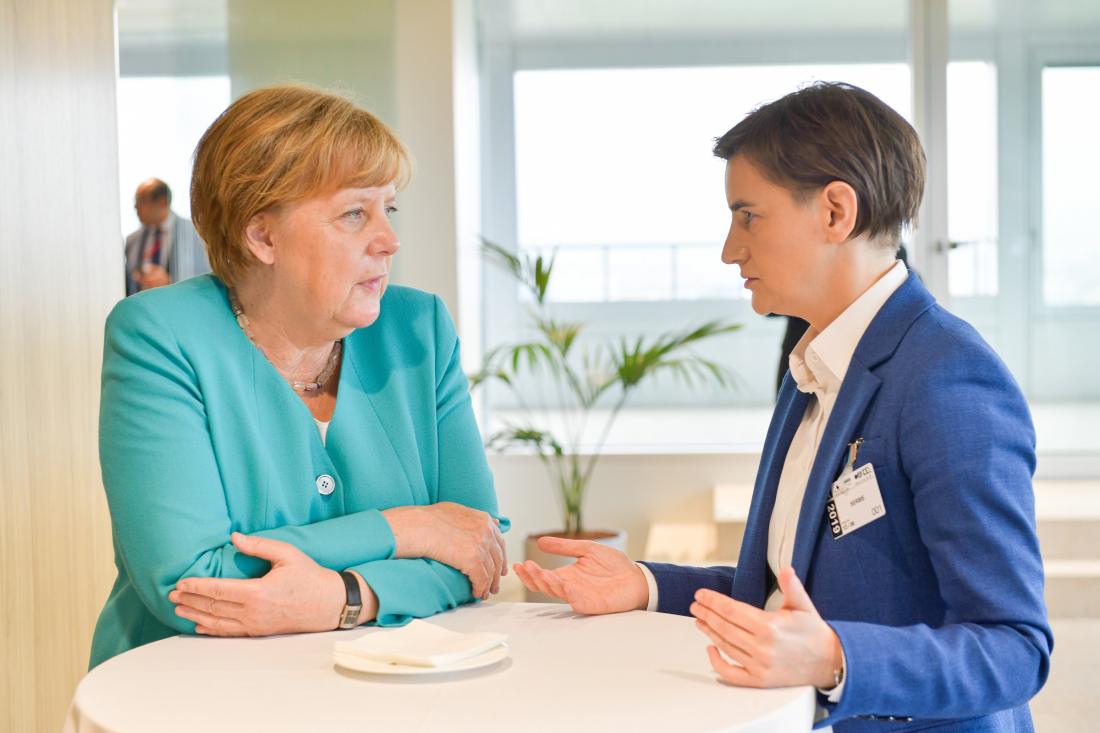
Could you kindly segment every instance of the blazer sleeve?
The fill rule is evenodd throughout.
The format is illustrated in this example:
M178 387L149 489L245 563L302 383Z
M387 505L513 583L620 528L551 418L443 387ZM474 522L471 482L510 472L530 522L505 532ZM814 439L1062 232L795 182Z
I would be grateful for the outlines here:
M942 624L897 627L850 621L830 621L842 644L847 663L845 690L839 703L827 705L830 715L819 726L856 715L895 715L936 718L964 718L1022 705L1040 689L1048 674L1053 641L1043 601L1043 571L1035 527L1032 476L1035 464L1035 436L1025 400L1004 366L991 352L962 347L939 363L924 364L901 409L898 432L901 467L910 483L921 538L929 556L946 609Z
M184 577L258 578L269 570L268 562L239 553L229 540L231 532L241 527L240 518L231 517L213 448L197 377L162 318L138 296L118 304L106 323L100 416L100 463L112 521L117 560L146 607L159 621L180 632L193 633L195 624L177 616L166 595ZM301 526L284 526L254 533L293 544L323 566L341 570L357 563L391 557L394 545L392 531L380 511L368 510Z
M493 481L472 407L467 379L462 370L459 343L453 322L441 300L435 296L436 394L435 424L431 429L436 437L437 502L455 502L487 512L499 520L501 531L509 530L510 522L499 514ZM364 577L378 597L379 607L375 623L384 626L403 625L413 618L425 617L474 600L468 578L456 569L430 559L388 559L360 564L353 568Z
M664 563L642 562L653 574L658 587L658 600L657 611L667 613L682 615L690 615L689 609L697 591L705 588L727 595L732 595L732 589L736 568L720 566L706 568L685 566Z

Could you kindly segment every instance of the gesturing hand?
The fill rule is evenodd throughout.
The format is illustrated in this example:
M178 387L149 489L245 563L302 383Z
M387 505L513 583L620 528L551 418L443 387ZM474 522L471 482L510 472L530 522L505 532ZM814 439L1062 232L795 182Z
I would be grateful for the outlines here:
M261 578L251 579L187 578L180 581L167 598L177 605L176 614L196 623L196 633L217 636L261 636L282 633L324 631L335 629L347 595L342 580L337 572L322 567L293 545L272 539L233 533L232 542L241 553L269 560L272 566L269 572Z
M455 502L441 502L432 505L395 507L381 512L389 523L395 538L395 556L399 558L429 558L455 568L468 577L474 598L485 599L499 591L500 577L508 572L504 539L499 529L499 520L485 512Z
M578 558L575 563L552 571L545 570L533 561L513 565L517 575L528 589L561 599L570 605L576 612L595 615L645 609L648 603L649 593L648 584L640 568L621 551L590 541L543 537L538 540L538 547L546 552Z
M793 569L787 566L779 573L778 582L784 598L783 604L777 612L767 612L711 590L699 590L689 611L697 620L695 625L714 642L707 650L712 666L722 679L734 685L759 688L804 685L826 688L834 687L834 671L840 669L843 658L841 645L834 631L819 615ZM723 654L738 664L728 663Z

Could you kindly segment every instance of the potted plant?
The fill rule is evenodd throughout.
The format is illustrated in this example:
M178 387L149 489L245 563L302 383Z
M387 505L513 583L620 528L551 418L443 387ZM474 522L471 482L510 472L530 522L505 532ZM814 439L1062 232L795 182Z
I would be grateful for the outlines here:
M657 374L668 373L690 384L714 383L724 387L734 383L731 371L693 352L691 348L706 340L739 330L740 324L715 321L650 338L608 340L594 343L580 339L585 323L556 321L548 308L547 299L555 257L517 255L496 244L483 241L483 251L490 260L510 273L533 298L528 314L534 329L532 339L498 346L485 354L480 371L470 377L471 389L493 380L513 392L525 421L508 423L488 438L487 447L500 451L516 445L535 450L560 498L563 525L560 529L529 535L526 539L527 557L549 568L563 565L572 560L542 554L535 542L543 535L599 541L625 550L625 531L587 531L583 521L584 502L591 479L612 425L637 388ZM532 421L535 415L525 399L523 381L530 378L549 379L566 427L555 435L548 426L536 426ZM583 433L597 409L609 408L598 428L598 440L592 450L582 452Z

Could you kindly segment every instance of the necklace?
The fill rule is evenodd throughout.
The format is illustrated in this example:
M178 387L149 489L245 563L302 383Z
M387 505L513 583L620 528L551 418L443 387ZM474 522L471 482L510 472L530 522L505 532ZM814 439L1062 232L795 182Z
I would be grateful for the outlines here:
M301 382L288 379L293 389L302 392L318 392L323 389L333 375L339 362L342 350L342 339L334 343L332 351L323 369L312 382ZM228 294L231 308L238 324L251 343L271 362L265 350L256 340L252 331L250 321L244 312L234 290L229 289Z

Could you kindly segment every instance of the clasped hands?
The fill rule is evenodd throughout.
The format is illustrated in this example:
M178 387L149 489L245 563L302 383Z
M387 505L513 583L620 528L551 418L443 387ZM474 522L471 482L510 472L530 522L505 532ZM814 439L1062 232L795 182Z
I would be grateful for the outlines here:
M181 579L167 597L180 617L193 621L199 634L218 636L261 636L274 634L334 630L347 597L339 572L323 567L292 544L268 538L232 533L231 542L242 553L267 560L272 567L263 577L248 579L196 577ZM451 501L431 505L399 507L383 511L395 538L394 558L428 558L458 569L470 580L473 597L485 599L499 590L500 577L508 571L505 548L498 521L487 513ZM369 621L377 615L378 601L369 585L357 575L364 607L359 622Z
M785 602L776 612L768 612L708 589L699 590L689 609L697 628L713 642L706 648L712 669L726 682L740 686L761 688L806 685L829 689L835 685L835 671L840 669L843 659L840 641L830 626L821 618L791 566L779 573L778 583ZM543 551L577 558L575 563L549 572L532 561L512 566L527 589L562 599L580 614L603 614L646 609L649 597L648 584L640 568L622 552L593 542L544 537L537 542Z

